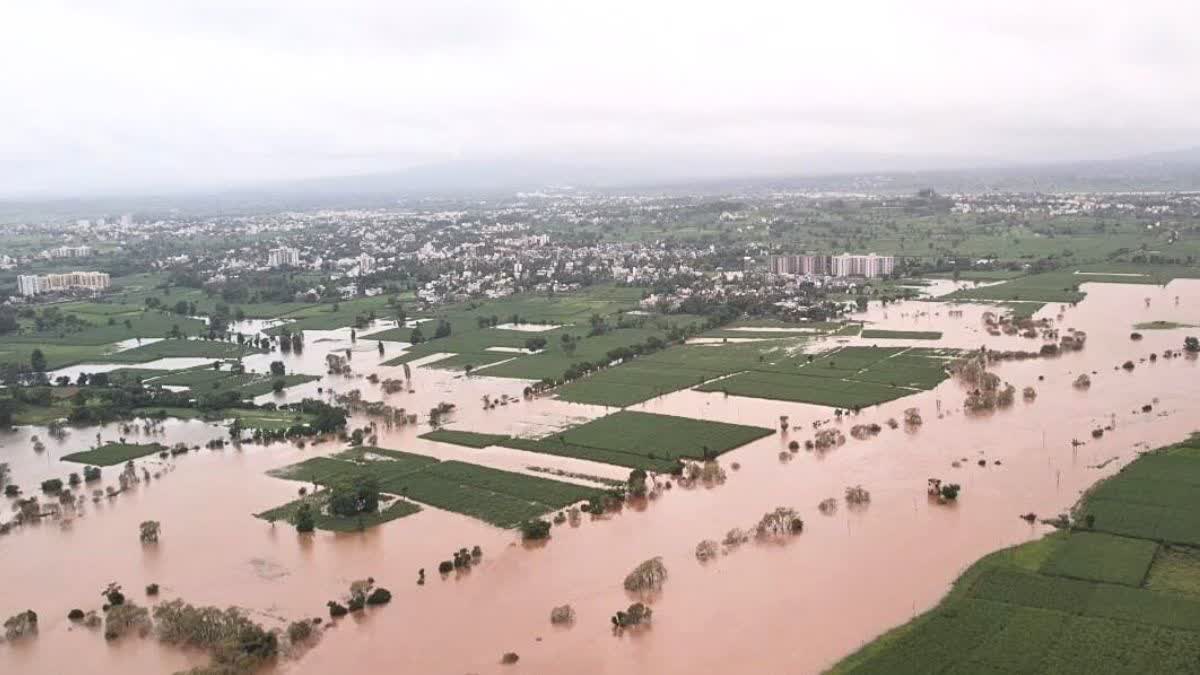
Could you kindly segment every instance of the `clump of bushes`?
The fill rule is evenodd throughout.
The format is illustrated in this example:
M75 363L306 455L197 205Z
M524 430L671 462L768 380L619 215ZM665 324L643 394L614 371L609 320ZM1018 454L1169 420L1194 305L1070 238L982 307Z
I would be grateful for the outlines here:
M510 665L514 664L518 662L520 657L517 653L513 652L508 652L503 654L501 658L501 664L506 665Z
M936 498L939 503L945 503L956 500L961 488L957 483L944 483L938 478L928 478L927 492L930 496Z
M799 518L795 509L781 506L763 515L755 528L755 535L760 539L770 539L790 535L799 534L803 529L803 521Z
M211 672L224 673L250 672L278 654L278 638L276 633L265 629L248 618L240 608L231 607L223 610L213 606L194 606L177 599L157 605L153 611L157 635L163 642L205 650L212 658Z
M312 620L306 619L292 622L287 627L286 632L289 642L293 644L300 644L309 640L314 635L314 624Z
M1088 374L1085 373L1080 375L1074 380L1073 385L1076 389L1088 389L1091 385L1091 380Z
M611 619L614 628L619 630L624 628L633 627L649 623L652 616L652 611L649 607L642 603L638 602L630 605L628 609L624 611L618 611Z
M332 618L336 618L344 616L350 611L343 605L335 601L327 601L327 607Z
M56 478L42 481L41 486L42 491L49 494L56 494L62 491L63 485L63 480Z
M109 641L133 634L143 637L150 633L152 626L149 610L130 602L122 602L121 604L111 605L105 613L104 624L104 637Z
M16 614L6 619L3 625L4 631L5 639L10 641L24 637L36 635L38 630L38 618L37 613L30 609Z
M392 597L390 591L381 587L376 587L366 598L366 605L377 606L389 603Z
M703 540L696 546L695 553L696 558L701 562L705 562L716 557L719 551L717 542L710 540Z
M838 503L836 499L831 497L823 500L818 504L818 509L821 514L826 515L832 515L836 513L838 508Z
M147 585L145 589L146 595L151 596L158 596L160 589L159 584L155 583L150 583L152 584Z
M161 525L158 521L148 520L141 523L139 527L139 534L140 540L144 543L154 543L158 542L161 529Z
M85 483L88 483L100 480L101 476L101 470L99 467L91 466L85 466L83 470L83 478Z

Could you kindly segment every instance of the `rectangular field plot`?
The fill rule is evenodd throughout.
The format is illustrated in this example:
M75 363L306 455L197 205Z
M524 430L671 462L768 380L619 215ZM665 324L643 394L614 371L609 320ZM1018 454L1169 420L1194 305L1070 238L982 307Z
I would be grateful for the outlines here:
M1145 587L1152 590L1182 594L1194 597L1200 597L1200 549L1163 545L1156 556L1145 581Z
M797 355L778 360L759 363L744 372L700 386L697 390L751 397L801 402L835 407L856 409L892 400L934 387L948 377L945 371L946 357L940 351L921 349L860 347L849 347L818 355Z
M367 478L377 480L380 492L406 498L438 508L468 515L501 527L513 527L524 521L603 494L602 490L570 483L455 461L441 462L434 458L375 447L351 448L332 457L316 457L269 472L275 477L314 483L325 486ZM357 519L352 523L317 525L325 529L357 529ZM279 509L297 508L300 502L294 502Z
M917 331L895 330L873 329L865 329L861 331L860 337L868 339L905 339L936 340L942 337L941 331Z
M575 457L605 463L662 472L668 472L676 468L680 459L704 460L706 451L711 458L772 433L773 429L630 411L621 411L539 439L510 438L502 443L507 447L554 455Z
M366 513L353 517L338 516L327 511L328 493L321 491L255 515L259 518L270 521L284 521L294 525L297 511L303 503L312 505L314 526L318 529L336 532L350 532L357 531L417 513L421 510L417 504L401 499L395 499L390 504L382 505L375 513Z
M509 438L507 435L479 433L475 432L443 429L438 429L422 435L418 438L439 442L475 448L483 448L495 445L499 445Z
M157 443L143 444L108 443L96 449L68 454L62 457L62 461L66 461L99 466L108 466L122 464L131 460L165 451L167 448Z
M1042 568L1044 574L1140 587L1158 547L1156 542L1091 532L1075 532L1069 536Z

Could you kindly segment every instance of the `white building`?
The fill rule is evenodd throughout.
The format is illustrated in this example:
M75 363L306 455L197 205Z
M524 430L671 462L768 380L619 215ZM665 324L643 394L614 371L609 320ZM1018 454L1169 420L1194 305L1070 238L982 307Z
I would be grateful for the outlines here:
M18 275L18 289L21 295L28 297L42 293L64 291L74 289L83 289L98 291L110 287L110 277L108 273L75 271L70 273L42 275Z
M364 253L358 256L357 261L360 276L372 273L375 268L375 261L373 257Z
M268 263L271 267L290 266L298 266L300 261L299 250L295 248L287 247L270 249Z

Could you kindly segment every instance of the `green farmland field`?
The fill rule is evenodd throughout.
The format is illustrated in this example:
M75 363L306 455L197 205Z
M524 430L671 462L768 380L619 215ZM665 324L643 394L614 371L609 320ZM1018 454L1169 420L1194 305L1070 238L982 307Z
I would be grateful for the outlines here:
M165 451L166 447L157 443L143 444L108 443L96 449L68 454L62 457L62 461L66 461L99 466L110 466L124 463L131 460Z
M630 411L621 411L540 439L511 438L501 443L508 447L547 454L573 457L622 466L665 472L673 470L681 459L702 460L707 449L710 456L716 456L772 433L773 429Z
M1200 662L1200 557L1194 549L1171 545L1158 533L1163 521L1145 517L1145 508L1189 512L1200 509L1200 490L1182 490L1148 504L1146 480L1162 480L1167 472L1178 472L1180 483L1193 486L1200 468L1200 451L1185 444L1141 457L1088 495L1075 509L1076 515L1093 514L1095 530L1105 529L1104 523L1129 532L1140 528L1140 535L1115 536L1090 530L1061 531L1027 544L993 553L975 564L957 580L948 596L933 610L891 631L836 665L832 673L934 673L1192 673ZM1166 537L1178 537L1178 531L1167 526Z
M366 447L352 449L331 457L316 457L269 472L275 477L314 483L325 486L362 477L377 479L381 491L445 510L465 514L504 528L515 527L524 521L603 494L599 489L456 461L441 462L434 458L378 448Z
M328 502L328 492L320 491L255 515L259 518L273 522L281 520L294 525L297 511L302 504L309 503L313 508L313 523L317 529L336 532L350 532L357 531L417 513L421 510L420 506L402 499L396 499L390 504L383 506L375 513L362 514L356 517L347 517L330 514L325 508Z
M750 397L801 402L834 407L856 409L892 400L934 387L945 379L946 356L932 350L918 349L862 347L848 347L818 355L798 355L779 360L760 363L743 372L699 386L698 390Z
M475 448L482 448L500 444L510 437L506 435L490 434L443 429L438 429L418 436L423 439Z
M932 340L941 339L942 333L938 331L909 331L897 330L865 329L860 332L861 338L872 339L909 339Z

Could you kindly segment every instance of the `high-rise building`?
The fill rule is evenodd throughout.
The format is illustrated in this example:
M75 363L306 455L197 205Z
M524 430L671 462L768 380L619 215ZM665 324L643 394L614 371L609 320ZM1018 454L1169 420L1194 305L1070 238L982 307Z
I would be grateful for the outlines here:
M18 289L22 296L32 296L42 293L64 291L74 289L85 289L97 291L110 287L110 275L102 272L91 272L75 271L70 273L42 275L18 275Z
M290 266L298 266L300 261L298 249L289 247L270 249L268 263L271 267Z
M375 267L375 263L374 258L367 254L363 253L358 256L357 260L360 275L364 275L372 273Z
M768 266L773 274L788 275L850 277L876 278L894 273L895 259L891 256L880 256L876 254L858 255L844 253L840 255L774 255L769 257Z

